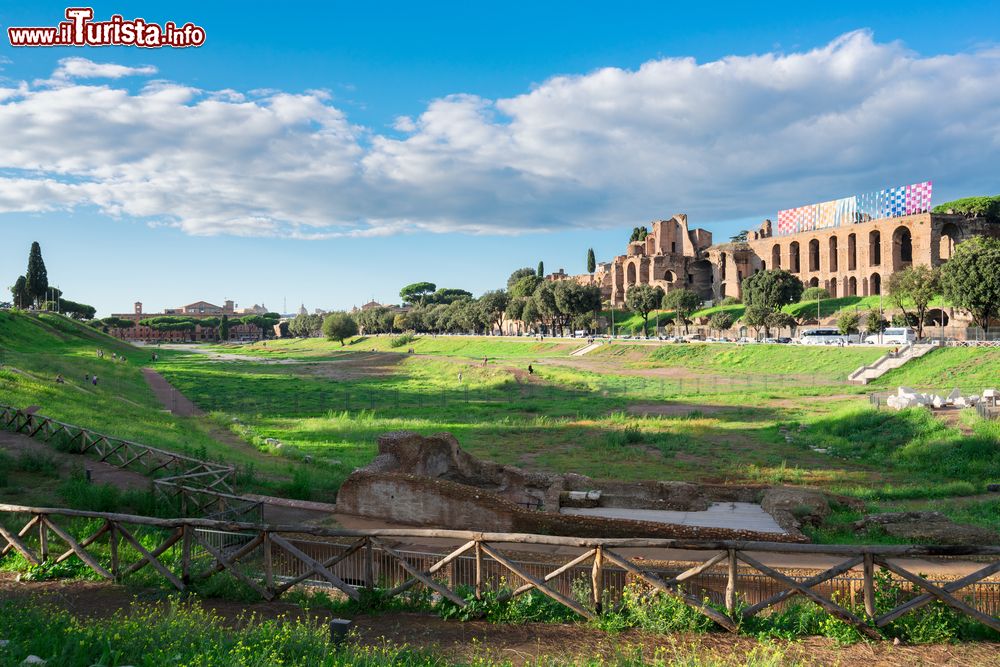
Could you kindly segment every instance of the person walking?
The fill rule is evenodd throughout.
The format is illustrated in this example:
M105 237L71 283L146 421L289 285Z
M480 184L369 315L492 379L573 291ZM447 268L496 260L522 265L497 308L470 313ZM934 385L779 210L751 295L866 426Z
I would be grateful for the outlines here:
M92 378L92 384L93 386L97 386L98 382L98 376L95 374Z
M529 364L527 368L529 375L533 375L533 368L531 364Z

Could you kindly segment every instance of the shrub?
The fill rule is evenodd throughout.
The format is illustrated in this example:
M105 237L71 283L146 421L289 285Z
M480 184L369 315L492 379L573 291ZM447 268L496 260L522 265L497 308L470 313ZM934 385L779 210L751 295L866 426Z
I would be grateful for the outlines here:
M825 288L817 287L809 287L804 290L801 297L801 301L813 301L821 299L830 299L830 294Z
M409 332L390 339L390 347L394 348L398 348L408 344L416 340L417 338L414 334Z

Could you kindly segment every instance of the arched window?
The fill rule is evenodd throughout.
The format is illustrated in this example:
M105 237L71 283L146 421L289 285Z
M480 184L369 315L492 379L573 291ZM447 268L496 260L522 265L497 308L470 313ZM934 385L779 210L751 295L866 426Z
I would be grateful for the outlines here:
M828 261L829 271L834 272L838 271L839 262L838 259L838 240L836 236L831 236L828 241Z
M848 279L847 284L847 289L846 296L857 296L857 278L852 276Z
M869 265L874 266L879 266L881 263L881 236L878 230L870 232L869 237Z
M817 277L813 277L809 282L808 286L811 288L818 287L819 287L819 282Z
M902 225L894 231L892 236L893 246L893 266L894 270L899 270L912 264L913 258L912 238L910 230Z
M831 298L838 298L838 282L836 277L832 277L830 281L829 286L829 291Z
M781 248L779 244L774 244L772 248L771 257L771 262L772 268L776 270L781 268Z
M848 235L848 270L851 271L856 270L857 266L857 238L855 232Z
M956 244L959 238L959 231L956 225L952 223L947 223L942 228L939 243L939 257L941 261L946 261L952 258Z
M808 248L808 255L809 259L808 263L810 272L815 272L820 270L820 245L818 239L813 239L809 241Z
M879 273L875 273L871 275L870 284L870 295L881 295L881 278Z
M636 269L634 263L629 263L627 267L626 274L626 281L629 286L636 284Z
M791 273L800 273L800 246L797 241L793 241L790 245L789 252L789 269Z
M664 275L664 280L669 283L674 283L676 280L676 276L675 272L671 270L667 270Z

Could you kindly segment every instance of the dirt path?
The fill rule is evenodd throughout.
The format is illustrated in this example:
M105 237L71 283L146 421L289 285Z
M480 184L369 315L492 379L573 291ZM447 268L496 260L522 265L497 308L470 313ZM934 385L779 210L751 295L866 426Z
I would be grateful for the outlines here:
M686 656L696 649L703 658L734 659L735 664L761 644L753 638L725 633L691 634L656 634L631 630L612 634L581 624L528 623L519 625L448 621L431 614L392 612L376 616L356 615L352 618L359 643L376 646L385 641L438 652L455 661L465 662L488 655L492 660L508 660L517 665L532 663L547 655L560 660L606 658L641 649L645 657L664 650L664 658ZM785 659L811 665L839 665L864 664L868 667L900 667L912 665L944 665L959 667L1000 666L1000 644L983 642L951 645L895 646L889 642L840 646L826 638L810 637L792 642L774 641L776 647L786 652ZM161 604L166 595L161 589L130 589L109 583L77 581L15 582L13 573L0 573L0 599L26 604L52 604L82 618L106 618L137 600L151 604ZM322 623L330 618L329 612L321 609L304 610L293 604L277 601L250 604L218 599L202 599L202 606L220 616L223 622L234 627L243 626L251 613L258 619L310 619Z
M164 407L179 416L201 416L205 414L194 403L174 388L157 372L148 368L142 368L144 378L156 397Z

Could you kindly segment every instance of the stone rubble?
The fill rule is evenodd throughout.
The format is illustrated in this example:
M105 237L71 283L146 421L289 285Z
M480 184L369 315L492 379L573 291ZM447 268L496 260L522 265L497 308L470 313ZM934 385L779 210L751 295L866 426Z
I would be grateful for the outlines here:
M914 407L930 407L936 409L948 407L962 408L973 407L982 401L995 402L1000 395L995 388L985 389L981 395L974 394L966 396L957 388L953 389L947 396L943 397L939 394L919 392L911 387L899 386L895 395L890 395L886 400L886 406L898 410Z

